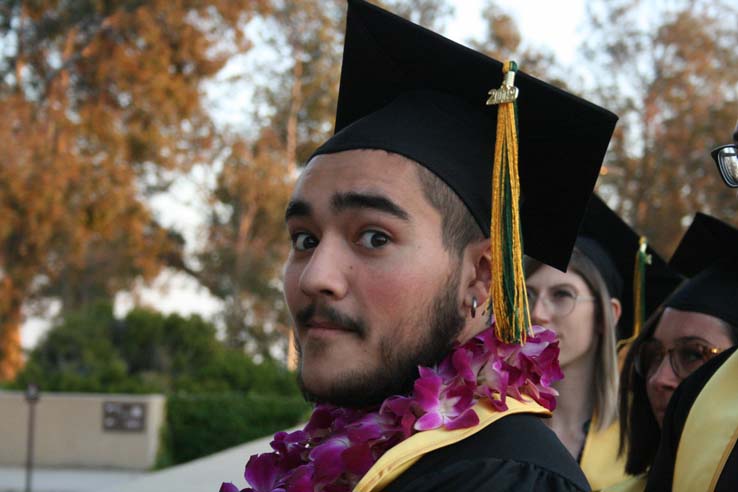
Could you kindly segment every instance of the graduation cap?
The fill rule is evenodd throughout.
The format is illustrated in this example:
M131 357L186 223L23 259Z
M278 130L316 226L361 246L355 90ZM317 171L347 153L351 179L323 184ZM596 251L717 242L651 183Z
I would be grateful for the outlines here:
M520 200L510 200L512 213L496 215L517 218L518 206L525 253L560 270L566 269L584 210L593 188L617 118L610 112L518 70L513 86L503 84L503 67L515 73L515 67L499 62L361 0L349 0L343 61L334 135L316 151L315 155L358 149L380 149L402 155L427 168L447 184L460 198L485 234L490 235L490 224L497 227L500 221L492 218L492 170L496 152L502 161L513 157L510 148L516 147L514 166L495 175L500 184L496 196L520 193ZM490 91L499 87L505 92L517 90L517 114L510 109L511 104L486 105ZM515 286L525 295L520 253L516 259ZM512 135L498 131L498 126L519 130ZM493 258L498 235L491 234ZM496 319L500 320L497 306L493 306ZM519 175L519 191L515 187Z
M576 243L577 248L594 263L603 278L610 296L621 300L622 312L618 325L617 340L623 340L638 334L642 325L682 281L682 277L667 266L666 262L646 243L645 238L641 237L597 195L593 195L589 203Z
M669 263L671 267L689 278L682 287L667 300L665 306L681 310L697 312L714 316L738 328L738 230L716 218L702 213L697 213L692 223L686 232Z

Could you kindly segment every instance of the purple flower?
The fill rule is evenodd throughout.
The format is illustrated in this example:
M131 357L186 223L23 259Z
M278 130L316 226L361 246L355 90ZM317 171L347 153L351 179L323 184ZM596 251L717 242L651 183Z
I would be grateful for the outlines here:
M334 418L334 414L337 409L333 405L322 404L315 407L309 421L303 430L313 439L319 439L329 434L331 429Z
M413 399L401 396L391 397L384 401L380 409L379 414L397 422L398 429L402 434L405 439L410 436L413 432L414 425L417 419L416 415L413 412Z
M445 386L440 376L436 375L432 370L425 368L420 368L420 378L416 380L413 393L418 407L425 413L415 423L414 428L419 431L431 430L443 426L449 429L469 427L478 424L478 417L472 408L474 388L460 378L455 385Z
M287 479L285 481L285 490L289 492L313 492L312 465L303 465L294 469Z
M223 482L219 490L219 492L240 492L240 490L233 483L227 482Z
M341 455L342 460L345 465L347 471L359 477L363 476L371 467L375 461L370 444L365 442L347 448Z
M551 411L555 409L556 405L556 396L558 393L552 388L545 389L538 386L529 381L525 385L521 390L521 392L529 396L541 405Z
M395 432L401 431L394 419L379 413L368 413L355 422L346 426L344 430L352 443L372 442L383 439Z
M483 351L483 347L479 346L473 346L468 349L461 348L454 352L451 358L453 363L453 367L458 375L465 381L476 386L479 372L481 368L487 360Z
M254 492L273 492L284 491L277 486L278 481L282 474L278 461L278 455L275 453L266 453L252 456L247 463L244 475L245 479L251 486Z
M493 408L499 411L507 410L507 406L505 402L509 389L509 381L510 377L509 368L502 360L493 360L484 365L480 373L480 378L483 383L482 388L483 396L487 397Z
M309 451L305 443L309 440L306 432L302 431L296 431L291 433L283 432L279 432L275 434L274 439L270 444L279 457L279 464L281 469L286 470L290 470L299 466L304 462L304 455Z
M334 420L331 429L334 434L339 433L344 431L345 427L356 421L357 419L361 419L367 412L362 410L343 408L337 408L333 413Z
M317 483L324 484L330 483L336 480L344 471L344 464L341 455L351 444L347 436L343 435L339 435L330 437L311 451L310 455L310 459L313 463L313 478Z

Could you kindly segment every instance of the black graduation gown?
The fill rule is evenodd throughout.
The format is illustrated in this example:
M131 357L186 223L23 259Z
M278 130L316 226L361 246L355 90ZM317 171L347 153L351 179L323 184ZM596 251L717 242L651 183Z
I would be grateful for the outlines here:
M537 416L529 414L513 414L495 422L467 439L427 454L386 488L384 492L402 492L531 491L590 491L589 484L574 459L550 429Z
M686 419L693 404L702 389L712 376L738 347L735 347L725 351L706 363L681 383L674 393L671 398L664 417L661 440L654 463L649 474L646 492L662 492L671 491L677 450ZM735 492L738 488L738 448L734 447L725 465L716 485L715 492ZM708 427L704 432L710 432Z

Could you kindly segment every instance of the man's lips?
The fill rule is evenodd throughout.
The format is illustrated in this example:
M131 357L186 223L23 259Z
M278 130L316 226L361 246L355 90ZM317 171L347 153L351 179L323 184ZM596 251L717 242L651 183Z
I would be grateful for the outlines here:
M302 325L307 332L323 331L340 332L345 332L352 333L355 331L348 328L328 321L320 320L310 320Z
M331 333L351 333L363 337L366 332L366 327L360 320L344 314L339 311L328 306L324 306L310 305L297 312L295 316L295 321L299 331L306 334L311 332L328 334Z
M328 322L314 321L306 323L305 327L309 330L312 329L318 329L338 331L350 331L345 328Z

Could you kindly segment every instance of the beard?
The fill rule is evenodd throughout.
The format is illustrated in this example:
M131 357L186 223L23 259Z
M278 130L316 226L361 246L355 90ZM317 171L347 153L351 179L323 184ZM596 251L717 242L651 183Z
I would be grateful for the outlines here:
M391 395L407 395L412 391L415 380L419 377L418 366L435 366L447 355L465 324L465 318L458 314L457 295L460 278L459 269L452 268L447 282L442 284L437 295L418 312L427 314L407 318L397 323L397 328L387 332L392 333L400 333L402 327L411 324L428 327L424 332L425 337L418 339L417 345L409 347L400 345L391 336L383 338L380 343L380 364L375 369L356 370L346 373L327 390L318 394L306 388L302 375L302 363L299 364L298 383L306 400L317 403L330 403L337 406L353 408L363 408L377 405ZM361 321L349 318L327 307L318 308L314 304L297 314L297 318L308 319L317 311L324 317L352 331L354 335L363 338L367 335L367 325ZM295 342L300 361L302 356L300 347L295 336Z

